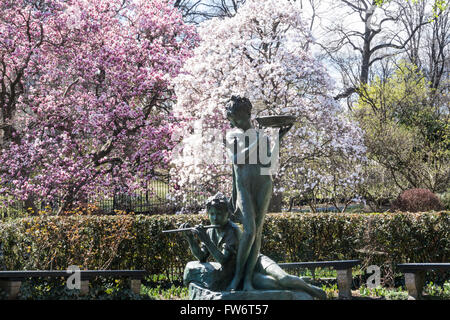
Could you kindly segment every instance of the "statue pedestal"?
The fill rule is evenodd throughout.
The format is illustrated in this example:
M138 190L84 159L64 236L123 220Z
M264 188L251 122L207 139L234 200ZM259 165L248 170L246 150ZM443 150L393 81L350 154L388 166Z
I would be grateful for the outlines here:
M218 292L212 291L208 289L203 288L193 283L189 283L189 296L190 300L313 300L313 297L307 293L301 291L279 290L266 290L244 291L224 291Z

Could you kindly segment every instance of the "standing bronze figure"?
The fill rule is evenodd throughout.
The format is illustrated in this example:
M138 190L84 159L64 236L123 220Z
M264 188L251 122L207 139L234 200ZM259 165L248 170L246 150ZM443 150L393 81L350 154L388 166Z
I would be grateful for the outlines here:
M252 281L255 267L260 250L263 225L265 216L272 196L273 185L271 174L263 174L263 170L271 164L263 164L258 157L261 144L265 137L260 136L261 132L256 130L252 125L251 120L252 103L246 98L233 96L226 107L227 118L235 129L227 135L227 146L233 146L231 153L233 164L233 184L232 205L235 212L240 212L243 227L243 231L238 250L234 277L227 290L236 290L243 279L243 291L255 290ZM285 128L280 128L279 141L288 132L292 125ZM246 145L245 136L253 137ZM256 154L256 164L249 161ZM256 134L244 135L248 132L253 130ZM270 144L265 139L266 147Z

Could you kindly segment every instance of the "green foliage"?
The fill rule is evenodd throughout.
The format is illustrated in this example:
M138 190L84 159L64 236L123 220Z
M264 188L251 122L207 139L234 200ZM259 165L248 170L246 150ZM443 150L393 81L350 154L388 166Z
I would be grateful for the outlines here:
M360 96L358 104L354 111L353 115L364 132L364 139L369 161L365 169L364 177L365 181L361 186L360 194L369 201L376 202L386 196L392 200L403 190L414 188L425 188L435 192L444 192L450 183L450 119L438 95L441 94L432 89L416 66L406 63L401 63L392 77L385 80L376 78L369 85L365 85L360 88Z
M395 288L386 288L384 287L368 288L364 285L359 286L359 294L364 297L371 297L373 298L378 297L383 298L387 300L407 300L409 295L405 288L401 287ZM423 289L423 292L425 299L450 299L450 283L448 280L441 285L437 285L431 281L426 283Z
M433 13L433 17L436 18L444 11L449 7L449 1L447 0L434 0L434 1L432 5ZM388 3L392 0L374 0L375 4L380 7L387 3ZM426 1L424 0L406 0L404 1L409 1L414 4L420 1Z
M89 294L80 297L79 290L75 289L72 290L67 288L66 283L64 279L40 279L36 278L27 280L22 283L18 298L21 300L101 300L131 300L150 299L150 297L143 295L138 295L134 293L128 288L126 279L116 279L100 278L90 281Z
M142 290L142 295L146 295L152 299L157 300L176 300L180 299L187 300L189 296L188 287L181 287L173 285L169 288L165 289L159 284L156 288L146 287L144 286Z
M318 214L273 214L268 216L266 221L263 240L263 252L277 261L293 262L298 261L308 261L362 259L362 269L372 264L379 265L386 285L393 285L395 271L395 264L405 262L447 262L450 255L450 217L447 211L440 213L408 213L374 214L340 214L326 213Z
M357 192L364 197L368 206L370 207L371 211L379 212L387 209L391 201L397 197L401 190L392 176L388 169L379 164L378 162L372 159L363 164L362 169L363 167L362 174L365 181L357 186Z
M424 293L430 296L436 296L445 299L450 299L450 282L448 281L442 285L442 287L432 282L427 283L424 288Z
M361 214L311 213L304 213L300 214L290 213L283 213L281 214L272 214L268 215L264 226L263 247L263 251L274 260L292 262L298 261L331 260L349 259L355 255L354 249L358 246L359 239L363 237L363 222L366 216Z
M445 209L446 210L450 210L450 187L446 192L439 194L438 195L439 198L441 202Z
M327 298L328 299L332 299L338 296L338 289L337 284L334 284L330 286L324 285L320 288L325 291Z
M172 216L115 215L117 216L42 216L23 218L0 223L0 241L3 245L4 263L8 270L64 270L71 265L77 265L84 269L144 269L153 274L165 273L169 277L182 273L185 263L189 260L187 243L181 234L174 234L166 235L161 232L166 229L174 229L183 222L189 222L194 225L199 223L208 224L206 215Z
M408 298L408 292L406 291L402 288L386 288L380 287L372 288L368 288L364 285L362 285L359 289L359 294L364 297L382 297L386 299L387 300L407 300Z

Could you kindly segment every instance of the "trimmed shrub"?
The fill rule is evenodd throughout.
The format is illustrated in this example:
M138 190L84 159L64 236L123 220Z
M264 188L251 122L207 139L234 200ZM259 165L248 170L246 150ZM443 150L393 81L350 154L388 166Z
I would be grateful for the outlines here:
M421 212L434 210L436 211L443 210L443 206L438 197L433 193L427 189L416 188L407 190L401 193L396 200L392 203L392 209L395 210L410 212Z
M183 222L188 222L192 225L202 223L209 224L206 214L201 215L157 215L153 216L133 215L101 216L43 216L23 218L0 223L0 241L2 245L5 265L8 270L43 270L47 269L64 270L71 265L78 265L83 269L144 269L153 274L164 274L171 279L181 279L185 263L193 259L187 243L180 233L162 234L163 230L174 229ZM395 263L410 262L448 262L450 257L450 212L416 213L399 213L357 214L327 213L288 213L268 214L265 222L262 248L262 252L276 261L283 262L359 259L363 260L363 267L375 264L393 272Z
M64 270L71 265L77 265L84 269L144 269L154 274L165 273L169 276L177 275L183 271L184 265L191 258L187 244L181 234L162 234L163 230L175 228L183 222L189 222L193 224L209 224L206 215L161 215L149 216L128 214L130 215L100 216L73 215L69 216L42 216L22 218L0 223L0 240L3 251L3 262L8 270Z

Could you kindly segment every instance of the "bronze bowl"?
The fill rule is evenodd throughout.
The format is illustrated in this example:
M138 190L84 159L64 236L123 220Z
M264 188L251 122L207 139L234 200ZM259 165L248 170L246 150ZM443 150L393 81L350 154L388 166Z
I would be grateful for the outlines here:
M257 117L256 120L258 123L260 127L279 127L279 128L288 126L292 125L295 121L297 117L290 115L276 115L274 116L267 116Z

